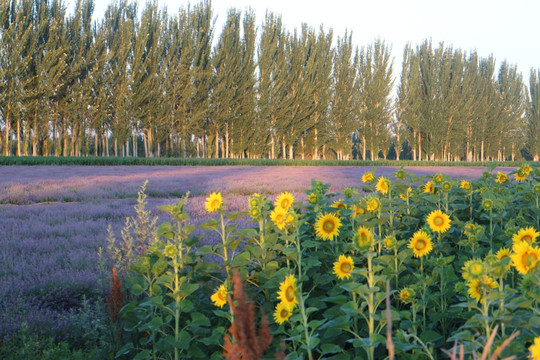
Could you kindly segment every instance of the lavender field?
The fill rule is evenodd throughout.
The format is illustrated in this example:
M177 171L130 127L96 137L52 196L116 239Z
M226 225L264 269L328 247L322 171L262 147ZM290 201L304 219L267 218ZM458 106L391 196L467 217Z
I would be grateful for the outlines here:
M83 299L87 299L91 305L96 299L102 299L108 287L99 270L98 247L106 247L107 228L109 224L118 235L127 216L133 216L139 188L147 180L148 208L163 221L168 220L156 206L172 203L189 191L190 197L187 209L194 223L200 223L210 218L204 209L205 196L214 191L221 192L225 203L234 211L246 210L248 195L257 192L273 198L282 191L291 191L297 200L305 200L306 196L302 191L310 186L312 178L332 185L331 191L340 191L345 187L361 187L361 176L371 167L165 167L131 166L104 167L100 166L48 166L36 167L10 166L0 168L0 341L16 331L22 323L27 323L30 329L62 338L66 334L73 336L78 331L76 325ZM405 170L421 175L440 173L463 179L477 179L486 168L470 167L410 167ZM390 176L398 167L382 167L377 169L376 175ZM511 168L499 168L495 171L511 172ZM204 238L203 243L213 242L213 238Z

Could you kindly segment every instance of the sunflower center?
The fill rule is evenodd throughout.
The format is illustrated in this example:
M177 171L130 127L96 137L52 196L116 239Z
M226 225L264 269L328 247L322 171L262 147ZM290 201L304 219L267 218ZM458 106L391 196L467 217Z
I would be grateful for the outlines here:
M348 263L342 263L341 267L341 271L345 273L349 273L352 269L351 270L351 265Z
M535 262L537 261L537 257L535 254L531 253L525 253L522 258L522 263L527 267L532 267Z
M278 214L277 216L276 214L275 220L276 218L276 223L280 223L284 221L284 215L280 214Z
M287 199L283 199L281 202L281 207L283 208L287 208L289 205L289 200Z
M214 199L211 204L212 208L219 208L220 204L219 200L215 199Z
M527 234L528 235L524 235L521 240L524 241L529 242L527 243L532 243L532 238L531 236Z
M408 291L403 291L401 294L401 298L404 299L410 298L409 297L410 295Z
M220 291L219 291L217 295L218 298L222 301L226 301L226 292Z
M426 241L421 239L416 242L416 246L415 246L417 250L423 250L426 246Z
M285 294L285 296L288 302L293 302L295 298L295 291L293 287L291 286L290 286L286 289Z
M329 220L327 221L325 221L323 225L323 229L327 232L330 233L334 230L335 226L334 222Z
M442 217L438 216L434 218L434 224L437 226L442 226L444 223L444 219Z
M287 318L289 313L288 310L284 309L282 309L280 313L281 318Z
M470 269L471 274L476 275L482 274L481 273L483 269L483 266L480 264L475 264L471 266L471 271Z

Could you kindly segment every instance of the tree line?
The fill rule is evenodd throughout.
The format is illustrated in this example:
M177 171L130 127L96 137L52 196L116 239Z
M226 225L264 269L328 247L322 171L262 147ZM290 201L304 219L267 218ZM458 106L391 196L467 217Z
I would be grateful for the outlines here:
M504 61L497 70L495 60L426 40L417 46L406 45L399 82L394 84L391 48L382 39L361 47L353 46L351 33L347 31L335 41L332 29L310 27L306 25L290 30L284 26L280 15L268 12L258 28L253 10L230 9L220 33L215 30L215 16L208 0L170 12L149 1L140 12L135 2L115 1L109 5L102 19L93 20L94 0L78 0L72 14L68 14L62 0L0 0L0 145L3 155L108 156L260 158L343 159L411 158L415 160L492 160L519 159L523 154L540 161L540 72L532 69L528 88L516 67Z

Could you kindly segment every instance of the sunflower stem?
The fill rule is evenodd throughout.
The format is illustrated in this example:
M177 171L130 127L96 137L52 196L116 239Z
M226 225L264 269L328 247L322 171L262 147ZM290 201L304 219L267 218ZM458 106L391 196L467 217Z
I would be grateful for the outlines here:
M369 339L368 352L368 360L374 360L374 346L372 345L374 332L374 316L375 311L374 306L374 275L372 265L372 259L374 254L373 249L370 248L367 255L368 267L368 286L369 290L368 303L368 314L369 318L368 325Z
M312 352L310 347L311 343L311 338L308 332L308 321L307 316L305 310L305 306L302 287L302 255L299 238L295 237L298 256L298 282L299 302L299 306L302 318L304 331L304 335L306 340L306 346L308 349L308 356L309 360L313 360Z

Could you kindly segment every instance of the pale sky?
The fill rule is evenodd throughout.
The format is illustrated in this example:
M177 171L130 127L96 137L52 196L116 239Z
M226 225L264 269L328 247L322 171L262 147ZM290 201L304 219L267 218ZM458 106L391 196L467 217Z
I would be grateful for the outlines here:
M530 68L540 69L540 29L539 25L540 1L536 0L381 0L258 0L212 0L212 7L217 18L215 38L220 35L228 9L232 7L243 10L250 6L255 12L257 24L261 25L267 9L281 15L285 26L290 31L299 27L303 21L317 30L322 23L325 29L333 28L335 36L342 36L346 28L353 31L353 43L360 46L368 45L379 37L392 47L392 54L394 58L394 72L400 70L403 50L406 43L419 44L425 39L432 39L434 46L438 46L439 42L444 41L445 45L464 50L468 53L475 49L480 57L486 57L493 54L499 64L505 59L511 64L515 64L524 77L524 82L528 83ZM157 0L160 7L167 6L169 13L175 13L180 7L188 5L188 0ZM93 19L100 19L111 0L95 0L96 6ZM74 0L67 0L68 12L72 12ZM145 1L139 0L139 9L144 8ZM190 1L192 5L199 1Z

